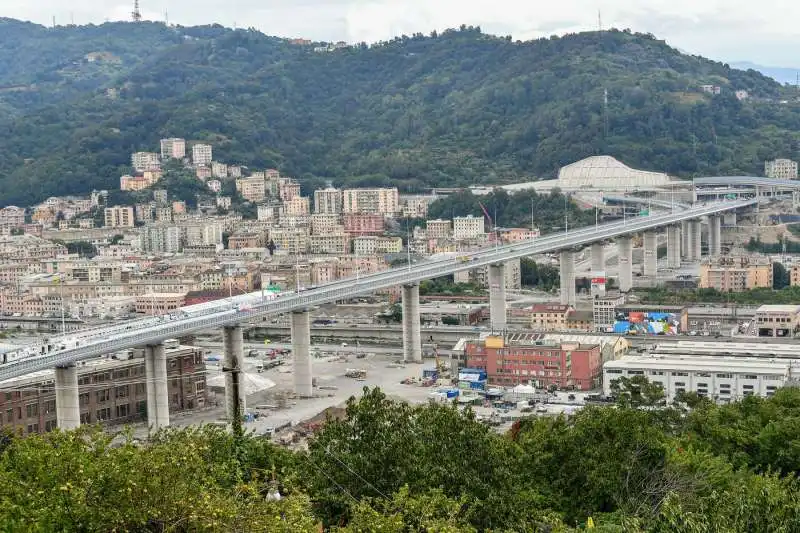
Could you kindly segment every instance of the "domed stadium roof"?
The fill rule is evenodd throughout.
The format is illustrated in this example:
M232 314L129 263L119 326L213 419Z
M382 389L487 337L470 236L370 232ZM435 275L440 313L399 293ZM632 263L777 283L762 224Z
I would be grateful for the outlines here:
M670 179L667 174L633 169L610 156L593 156L565 166L560 169L558 177L560 186L573 188L577 187L606 188L634 188L640 186L653 186L666 185L670 183Z

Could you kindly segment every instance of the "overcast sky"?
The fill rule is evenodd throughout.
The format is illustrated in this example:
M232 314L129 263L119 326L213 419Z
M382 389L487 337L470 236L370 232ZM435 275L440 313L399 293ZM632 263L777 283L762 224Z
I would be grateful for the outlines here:
M428 32L463 25L481 25L484 31L524 40L554 34L597 29L599 9L603 26L651 33L682 50L724 61L746 60L769 66L800 66L795 51L800 41L800 2L787 0L426 0L140 0L141 10L146 19L163 20L165 11L169 13L170 22L188 25L219 23L227 26L254 27L268 34L286 37L303 37L316 40L377 41L405 33ZM0 15L48 24L55 15L58 24L68 23L71 18L78 24L130 18L134 0L0 0Z

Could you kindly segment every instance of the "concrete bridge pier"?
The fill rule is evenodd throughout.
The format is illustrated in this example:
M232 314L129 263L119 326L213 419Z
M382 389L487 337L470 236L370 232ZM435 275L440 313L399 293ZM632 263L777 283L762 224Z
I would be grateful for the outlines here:
M403 348L404 362L411 363L422 363L422 348L420 314L420 306L419 283L410 284L403 285L402 290L402 318Z
M709 231L708 235L709 251L709 256L717 256L721 255L721 232L722 220L721 216L715 215L709 217Z
M601 242L597 242L592 244L591 249L591 265L592 271L596 272L600 272L605 270L605 255L604 244Z
M643 263L644 276L653 279L657 278L657 262L658 234L654 231L649 231L644 233L643 240Z
M491 328L496 333L500 333L507 329L506 300L505 277L505 264L491 264L488 271L490 310Z
M680 228L680 249L681 247L680 255L681 259L686 261L690 261L690 245L689 238L690 240L689 220L682 220Z
M66 430L77 429L80 425L80 411L77 369L74 364L57 367L55 369L55 382L57 425L60 429Z
M633 277L632 272L632 246L630 237L620 237L618 242L619 264L619 287L621 292L629 292L632 288Z
M300 397L304 397L309 398L313 396L313 364L310 351L311 338L310 329L311 320L309 311L306 309L292 311L291 318L291 329L295 394Z
M574 253L570 250L565 250L560 252L560 302L565 305L576 306L576 301L574 262Z
M168 426L170 422L166 356L164 344L157 344L145 346L145 365L147 400L147 407L148 425L152 432Z
M223 363L223 370L225 378L225 395L226 417L230 423L235 420L244 416L246 405L246 394L243 380L244 374L243 330L240 325L223 327L223 342L224 346Z
M690 220L691 246L692 261L699 261L702 256L702 224L700 219Z
M680 227L676 226L669 226L667 229L667 266L671 269L676 269L680 268L681 258L681 240Z

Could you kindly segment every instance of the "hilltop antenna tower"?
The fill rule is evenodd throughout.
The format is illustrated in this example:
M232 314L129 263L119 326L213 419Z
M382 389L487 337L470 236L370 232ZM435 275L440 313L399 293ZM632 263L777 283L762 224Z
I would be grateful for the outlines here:
M133 10L131 14L133 22L139 22L142 20L142 16L140 10L139 4L139 0L134 0L134 6Z
M604 87L603 100L603 109L604 131L604 141L607 141L609 127L608 106L608 90Z

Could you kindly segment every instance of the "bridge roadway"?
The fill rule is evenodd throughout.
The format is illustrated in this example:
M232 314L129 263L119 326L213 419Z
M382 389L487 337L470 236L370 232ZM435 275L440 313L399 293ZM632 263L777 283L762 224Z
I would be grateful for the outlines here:
M168 321L156 322L152 318L133 321L105 330L99 327L89 335L81 335L80 331L70 334L81 338L80 345L41 355L34 355L0 365L0 382L34 372L132 348L156 344L168 339L187 335L200 330L236 325L267 316L308 309L317 305L340 300L394 286L417 283L421 281L528 256L583 247L592 243L672 225L687 220L752 206L756 199L710 203L678 212L632 218L627 220L586 227L502 246L498 246L441 260L422 262L356 278L350 278L327 284L295 294L288 294L272 300L252 302L259 292L230 298L232 305L246 301L250 307L221 309L199 316L183 317Z
M763 177L741 176L721 176L717 177L710 177L694 178L693 181L695 188L699 187L716 186L739 187L743 186L773 188L777 190L791 189L794 190L800 189L800 180L786 180Z

